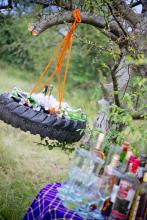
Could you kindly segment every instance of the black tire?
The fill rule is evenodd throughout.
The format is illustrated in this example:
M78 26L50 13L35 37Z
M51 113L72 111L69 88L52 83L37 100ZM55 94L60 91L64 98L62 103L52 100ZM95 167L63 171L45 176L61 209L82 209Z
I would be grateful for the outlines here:
M47 137L53 140L57 140L60 142L65 142L70 143L75 142L80 140L84 133L84 130L81 134L80 129L85 129L86 127L86 122L79 121L69 120L63 117L62 118L52 114L49 115L45 113L35 111L27 106L21 105L18 103L12 98L11 97L9 93L5 93L0 95L0 120L4 121L5 123L10 124L15 128L19 128L24 131L30 131L30 133L35 135L38 134L43 138Z

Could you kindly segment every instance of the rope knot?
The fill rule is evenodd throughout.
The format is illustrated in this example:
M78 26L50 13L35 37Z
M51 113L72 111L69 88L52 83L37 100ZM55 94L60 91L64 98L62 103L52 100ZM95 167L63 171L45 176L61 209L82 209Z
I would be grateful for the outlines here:
M75 9L73 12L73 16L76 22L79 23L81 22L81 18L80 11L79 9Z

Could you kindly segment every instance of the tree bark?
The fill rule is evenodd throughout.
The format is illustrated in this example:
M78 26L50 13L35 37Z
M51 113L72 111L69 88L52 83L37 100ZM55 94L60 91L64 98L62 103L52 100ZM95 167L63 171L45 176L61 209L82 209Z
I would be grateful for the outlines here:
M32 24L30 24L28 29L31 33L32 31L32 35L38 35L42 32L51 27L55 25L57 25L65 23L65 22L70 23L74 21L71 10L67 12L60 12L49 15L44 15L36 22ZM121 37L123 33L122 32L122 31L118 26L116 22L113 22L109 24L109 28L103 16L94 16L90 13L86 12L81 12L81 23L88 24L93 26L101 30L101 29L106 31L103 32L108 36L111 37L112 40L117 41L117 39Z

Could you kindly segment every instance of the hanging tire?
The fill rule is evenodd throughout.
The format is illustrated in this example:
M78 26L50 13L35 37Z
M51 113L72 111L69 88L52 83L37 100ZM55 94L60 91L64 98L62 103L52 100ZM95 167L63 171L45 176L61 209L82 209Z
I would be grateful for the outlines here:
M80 129L82 129L82 130L86 128L86 122L84 122L76 120L69 120L63 117L57 117L56 115L52 114L48 114L41 112L36 111L31 108L27 107L28 106L21 105L18 103L12 98L11 97L9 93L4 93L0 95L0 120L4 121L5 123L10 124L15 128L19 128L24 131L30 131L30 133L35 135L38 134L43 138L47 137L51 139L52 140L57 140L60 142L65 142L70 143L74 142L79 141L84 134L84 131L81 132Z

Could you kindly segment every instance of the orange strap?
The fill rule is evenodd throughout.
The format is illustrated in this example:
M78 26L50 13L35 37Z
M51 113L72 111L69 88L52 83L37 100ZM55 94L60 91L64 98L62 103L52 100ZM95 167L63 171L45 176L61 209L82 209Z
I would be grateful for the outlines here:
M67 59L66 64L64 75L62 86L61 97L60 95L59 102L59 108L61 108L61 106L63 98L65 85L66 81L68 68L70 59L71 52L72 46L72 39L71 37L70 46Z
M57 55L60 49L63 44L63 40L58 46L54 53L52 57L47 65L38 79L30 94L31 96L33 92L34 93L36 90L38 86L41 82L41 81L46 74L50 66Z
M64 91L65 84L66 80L69 63L72 46L72 41L74 30L76 29L77 23L81 22L80 12L79 9L75 9L73 12L74 21L71 26L67 34L57 48L54 53L52 57L42 73L37 81L30 94L34 93L41 82L43 78L46 74L50 66L55 59L57 57L56 67L54 71L51 74L45 81L41 87L39 91L40 92L43 90L45 85L47 85L50 80L57 74L58 74L58 88L59 104L59 108L61 107ZM69 50L67 58L65 70L63 78L63 82L61 82L61 72L62 66L68 50ZM58 55L58 58L57 56Z

